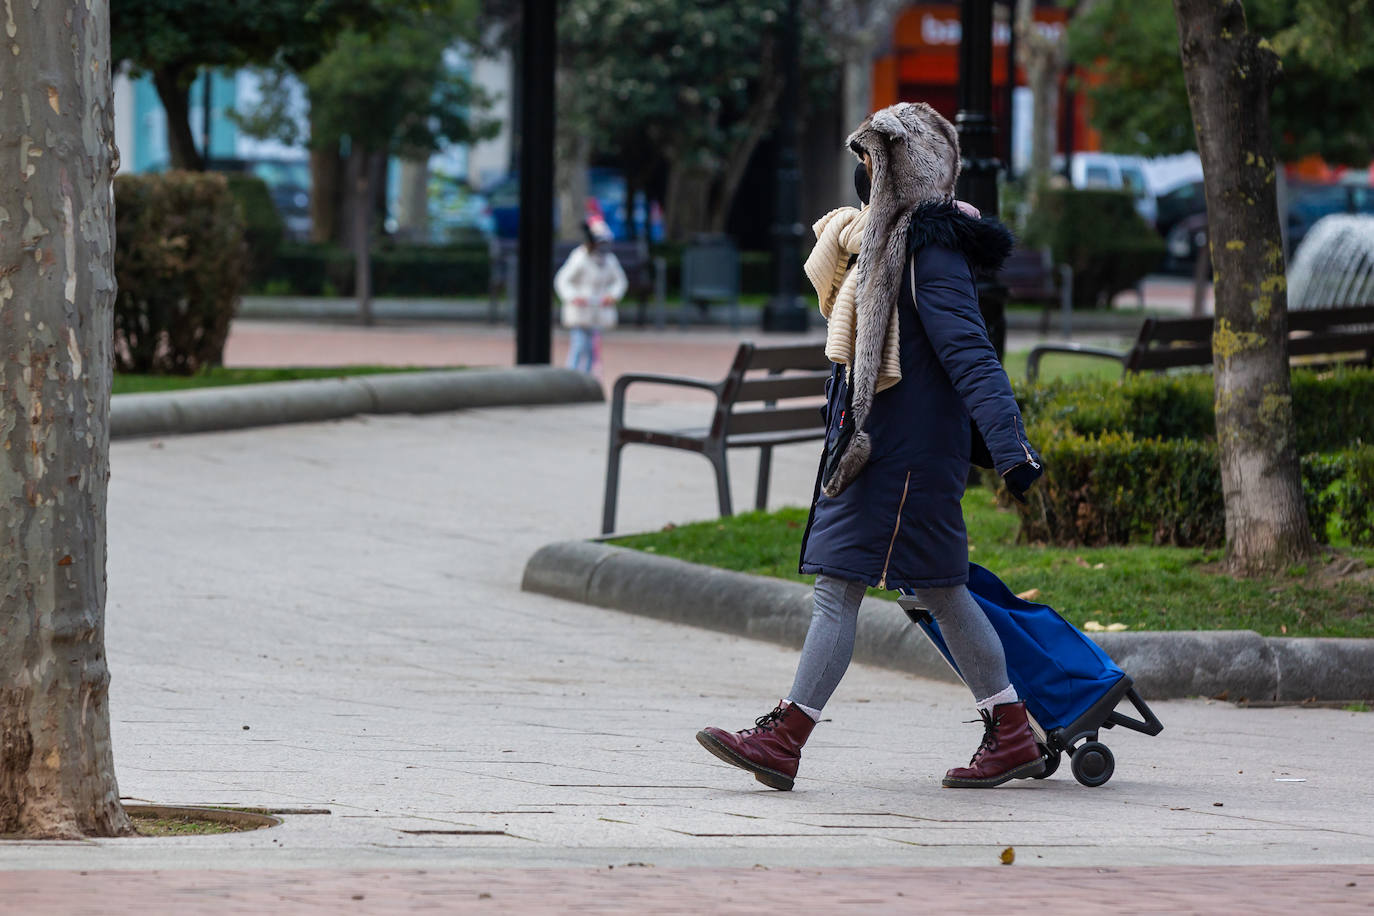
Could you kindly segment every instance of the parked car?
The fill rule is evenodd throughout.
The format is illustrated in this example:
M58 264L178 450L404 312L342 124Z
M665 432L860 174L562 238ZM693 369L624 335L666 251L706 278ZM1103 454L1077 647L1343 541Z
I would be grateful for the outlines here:
M627 199L627 187L622 174L614 169L595 167L588 171L588 194L599 205L609 229L617 239L630 238ZM515 238L519 234L519 174L513 173L486 188L495 235L501 238ZM649 241L661 241L663 233L662 213L654 203L646 204L645 194L636 194L633 210L633 218L636 226L647 227Z
M1289 251L1295 251L1316 222L1326 216L1341 213L1374 214L1374 187L1359 179L1344 182L1327 184L1293 183L1288 184L1288 204L1286 218ZM1203 210L1178 219L1166 235L1166 269L1183 272L1191 271L1199 250L1207 241L1207 218L1204 205Z

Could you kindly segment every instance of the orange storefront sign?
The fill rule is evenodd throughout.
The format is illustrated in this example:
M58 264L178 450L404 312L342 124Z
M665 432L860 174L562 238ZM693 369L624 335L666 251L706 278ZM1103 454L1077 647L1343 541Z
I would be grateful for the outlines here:
M896 20L890 52L874 61L874 109L902 100L903 88L934 90L957 86L959 45L962 35L959 4L918 4L907 7ZM1012 27L1005 21L995 21L993 31L993 84L1006 86L1006 53ZM1039 28L1058 36L1062 35L1067 21L1067 11L1057 7L1036 8L1034 16ZM1017 69L1017 83L1024 83L1024 75Z

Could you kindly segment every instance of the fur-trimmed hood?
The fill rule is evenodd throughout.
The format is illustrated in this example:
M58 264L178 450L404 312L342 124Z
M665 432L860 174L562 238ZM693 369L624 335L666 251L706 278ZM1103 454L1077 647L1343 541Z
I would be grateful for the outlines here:
M971 217L952 203L928 202L919 205L913 210L908 235L908 254L928 245L939 245L959 251L977 272L998 272L1015 246L1013 236L1003 224L993 219Z
M838 496L862 470L871 454L872 442L864 426L873 404L885 340L902 284L903 270L913 248L936 243L962 252L974 267L994 269L1004 261L1011 248L1010 235L994 221L969 218L952 203L960 166L958 139L953 124L925 103L900 103L873 113L847 140L849 148L861 162L867 155L872 171L870 211L857 266L856 326L851 381L853 398L852 435L843 438L843 452L833 456L822 490L829 496Z

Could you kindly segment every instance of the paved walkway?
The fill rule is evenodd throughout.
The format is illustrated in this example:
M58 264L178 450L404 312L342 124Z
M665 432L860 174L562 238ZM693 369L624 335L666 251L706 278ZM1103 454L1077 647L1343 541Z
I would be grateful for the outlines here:
M120 443L112 447L108 628L116 759L122 794L143 801L328 809L329 814L287 816L284 827L232 836L57 844L0 843L0 869L54 869L50 875L8 879L67 889L78 870L424 869L603 868L637 862L661 869L991 866L1010 845L1019 864L1082 867L1369 864L1374 859L1373 790L1359 762L1374 751L1368 715L1327 709L1241 709L1208 700L1156 704L1167 730L1158 738L1108 732L1118 772L1104 789L1084 790L1065 774L982 793L939 789L939 774L968 756L978 739L962 689L856 666L819 725L794 793L774 793L703 753L691 736L705 723L741 727L769 707L790 681L796 653L771 645L520 593L517 585L526 556L546 541L592 534L598 515L605 415L601 404L397 417ZM710 515L710 473L698 457L641 450L626 454L624 523L640 530ZM815 455L800 446L775 455L774 504L801 502L810 491ZM694 408L672 403L641 408L673 421ZM749 489L749 458L735 460L738 499ZM146 878L166 888L202 878ZM727 880L706 870L702 888Z
M532 870L396 871L332 870L249 872L109 872L0 874L0 913L52 913L56 894L63 912L111 913L129 911L215 916L227 913L321 912L396 913L427 912L558 914L573 912L642 914L707 913L824 913L1004 912L1013 907L1031 908L1039 900L1059 914L1144 913L1367 913L1374 904L1374 868L1367 866L1307 868L1086 868L997 870L993 868L862 868L842 870L806 868L660 869L638 863L592 870Z

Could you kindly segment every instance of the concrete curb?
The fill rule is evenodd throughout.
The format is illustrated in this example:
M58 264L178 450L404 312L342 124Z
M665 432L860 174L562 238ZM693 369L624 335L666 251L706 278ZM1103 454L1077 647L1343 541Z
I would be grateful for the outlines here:
M537 551L526 564L521 589L559 598L801 647L812 613L810 586L728 571L595 542L571 541L550 544ZM1374 699L1374 639L1266 638L1250 630L1089 634L1128 673L1147 700L1200 696L1261 703L1337 702ZM947 663L894 602L869 602L860 616L854 658L859 661L944 681L957 680Z
M483 407L594 402L605 400L599 383L588 375L563 368L526 367L510 369L461 370L403 373L217 387L174 392L117 395L112 399L110 425L112 439L225 430L288 423L335 420L367 413L422 413Z

